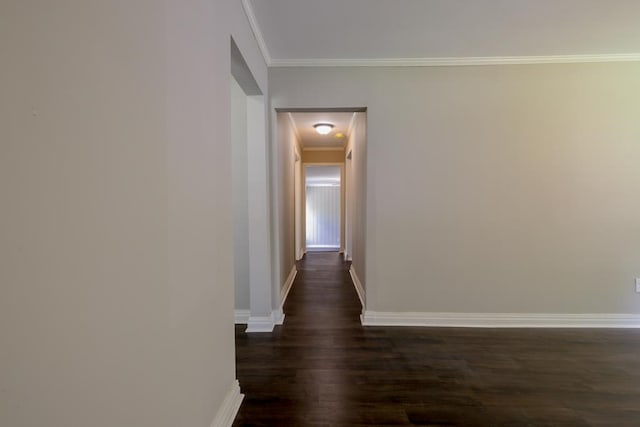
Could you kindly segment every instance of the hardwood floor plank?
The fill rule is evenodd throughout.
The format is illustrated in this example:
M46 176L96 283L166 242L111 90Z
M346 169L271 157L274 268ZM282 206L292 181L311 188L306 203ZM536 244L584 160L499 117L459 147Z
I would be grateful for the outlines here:
M298 266L299 271L284 308L285 322L271 334L245 334L243 325L236 328L237 375L246 396L233 426L363 426L367 425L472 426L640 426L640 331L603 329L492 329L393 327L362 327L359 318L362 308L348 273L348 266L337 253L311 253Z

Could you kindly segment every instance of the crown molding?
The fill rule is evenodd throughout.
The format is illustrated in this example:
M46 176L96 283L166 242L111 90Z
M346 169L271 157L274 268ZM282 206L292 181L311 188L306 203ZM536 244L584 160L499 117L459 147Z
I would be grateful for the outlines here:
M367 112L367 107L340 107L318 108L287 108L275 107L275 111L279 113L287 113L285 112L294 113L315 113L319 112L326 113L342 113L363 112Z
M269 67L421 67L492 65L554 64L615 62L640 62L640 53L625 54L581 55L524 56L482 57L445 57L423 58L391 58L369 59L270 59Z
M257 21L253 8L249 0L242 0L242 5L244 10L250 26L263 57L267 66L270 67L273 62L260 28Z
M595 63L620 62L640 62L640 53L604 54L572 55L513 56L448 57L402 58L349 58L341 59L333 58L315 59L311 58L303 59L273 59L269 51L251 4L250 0L242 0L242 5L259 48L268 67L416 67L461 66L488 65L511 65L544 64Z

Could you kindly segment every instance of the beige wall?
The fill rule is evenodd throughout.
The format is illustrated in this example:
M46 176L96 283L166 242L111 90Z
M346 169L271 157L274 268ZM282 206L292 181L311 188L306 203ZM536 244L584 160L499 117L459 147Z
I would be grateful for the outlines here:
M275 199L274 214L277 224L277 230L275 242L279 260L276 281L280 286L281 291L295 263L295 222L294 187L295 167L301 167L300 162L296 163L296 151L300 153L300 147L295 130L287 113L276 113L277 126L275 130L276 134L274 147L275 159L273 174L274 178L274 191ZM278 297L282 297L281 292Z
M352 260L352 266L366 293L366 248L365 244L366 208L366 148L367 144L366 129L366 113L358 112L356 116L351 134L345 151L351 158L345 160L345 186L347 190L346 202L348 227L350 227L351 246L349 256Z
M344 163L344 150L304 150L302 154L302 158L303 162L308 163Z
M633 290L633 279L640 276L640 174L637 163L640 158L640 63L382 68L279 68L269 70L273 107L367 106L367 191L366 268L367 308L374 311L411 312L640 313L640 297Z
M0 237L0 426L75 426L192 426L209 427L234 381L233 288L229 72L230 34L235 38L265 91L267 73L239 2L194 0L95 2L75 0L25 2L9 0L0 4L0 49L5 60L0 68L0 196L2 203Z
M248 213L248 165L247 142L247 96L234 78L231 78L232 161L233 200L234 270L235 298L235 308L239 310L250 310L249 263L249 241L248 230L249 226Z
M304 215L305 209L305 191L303 179L303 166L301 153L297 152L297 160L295 164L294 179L294 214L295 228L294 232L295 236L295 256L297 260L301 259L304 255L306 243L306 236L304 231L305 221Z

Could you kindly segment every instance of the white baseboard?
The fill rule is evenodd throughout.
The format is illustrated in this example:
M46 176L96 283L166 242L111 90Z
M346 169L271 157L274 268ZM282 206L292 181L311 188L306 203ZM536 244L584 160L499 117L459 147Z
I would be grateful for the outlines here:
M365 304L365 292L364 288L357 275L352 265L349 270L352 280L353 283L363 308L364 310Z
M283 324L285 316L282 307L286 299L297 274L297 269L294 265L282 288L282 299L280 307L272 311L269 316L251 316L249 310L236 310L235 315L236 323L247 324L247 328L245 332L249 333L266 332L272 332L275 326Z
M282 325L284 321L285 316L281 307L277 309L272 311L269 316L249 316L249 317L246 323L247 325L245 332L249 333L272 332L275 326Z
M296 265L294 264L285 282L282 287L281 298L281 305L280 303L281 309L284 304L291 288L294 282L297 272Z
M232 385L216 415L210 427L231 427L233 423L242 402L244 395L240 393L239 381L235 380Z
M247 322L247 328L245 332L249 333L264 332L272 332L274 328L278 323L277 322L278 319L276 311L274 311L268 316L250 316Z
M272 311L272 316L274 324L274 326L279 325L283 325L285 316L281 307L277 309Z
M365 311L361 323L366 326L419 326L442 327L471 327L494 328L640 328L640 314L550 314L528 313L523 314L509 313L439 313L405 312L385 312Z
M250 317L250 310L234 310L234 314L235 324L247 324Z

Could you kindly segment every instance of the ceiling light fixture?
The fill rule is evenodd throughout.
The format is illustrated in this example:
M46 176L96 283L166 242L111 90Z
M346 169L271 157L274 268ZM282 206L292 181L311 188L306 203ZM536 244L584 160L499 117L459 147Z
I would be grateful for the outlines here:
M325 135L329 134L334 127L334 125L333 124L325 123L318 123L313 126L318 134Z

